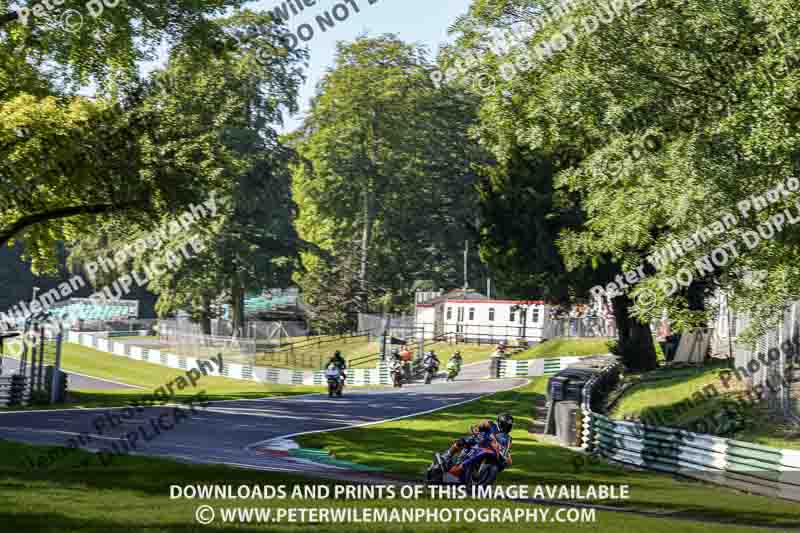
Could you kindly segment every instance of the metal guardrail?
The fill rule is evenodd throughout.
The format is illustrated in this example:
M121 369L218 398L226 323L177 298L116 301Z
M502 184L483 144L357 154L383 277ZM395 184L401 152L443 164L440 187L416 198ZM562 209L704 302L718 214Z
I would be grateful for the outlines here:
M614 420L596 411L604 395L608 393L607 386L621 370L621 363L615 363L603 369L600 374L590 379L585 385L583 402L582 447L585 451L597 454L616 462L714 483L749 492L796 501L800 501L800 451L780 449L673 428L655 426L634 422Z
M30 401L31 397L31 392L27 378L22 375L17 374L5 377L0 377L0 407L23 406L27 405Z
M500 358L495 358L491 368L491 375L496 378L530 377L556 374L558 372L567 368L571 365L579 362L584 359L610 356L610 354L597 354L599 355L575 356L566 356L550 358L543 358L527 360L515 360Z

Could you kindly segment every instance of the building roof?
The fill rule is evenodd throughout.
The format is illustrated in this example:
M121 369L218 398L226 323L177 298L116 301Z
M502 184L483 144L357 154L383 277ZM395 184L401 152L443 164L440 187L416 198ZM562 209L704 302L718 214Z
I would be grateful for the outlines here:
M489 300L486 296L476 291L469 289L455 289L435 298L427 300L417 305L420 306L429 306L446 301L459 300Z
M448 292L438 297L417 304L417 307L432 307L440 303L469 303L492 304L508 304L531 305L544 305L546 302L538 300L508 300L490 299L486 296L476 291L469 289L457 289Z

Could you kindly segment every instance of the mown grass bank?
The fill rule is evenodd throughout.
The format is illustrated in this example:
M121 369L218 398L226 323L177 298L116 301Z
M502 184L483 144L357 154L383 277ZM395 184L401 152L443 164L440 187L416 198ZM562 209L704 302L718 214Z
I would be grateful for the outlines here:
M800 432L780 419L771 416L766 409L760 409L747 394L745 384L734 377L730 372L726 362L715 362L699 367L665 368L630 378L635 383L626 390L611 413L616 419L631 418L643 420L651 424L686 429L697 432L717 435L778 448L800 449Z
M719 519L737 517L737 523L785 525L800 525L800 520L795 503L742 494L735 491L697 482L679 481L668 476L646 472L636 472L597 461L584 462L584 456L568 449L540 442L526 429L533 423L532 408L538 396L544 393L547 378L540 378L525 387L492 395L463 405L412 418L361 428L300 436L297 440L304 447L325 449L335 454L337 458L379 468L419 480L435 452L444 450L456 439L469 433L469 426L480 420L495 417L501 412L510 412L515 418L513 453L514 466L498 478L498 483L535 485L546 484L630 484L631 500L626 502L608 502L613 505L623 504L631 508L665 511L679 511Z
M62 366L66 371L73 371L99 378L111 380L139 387L138 389L125 388L102 390L70 390L68 401L69 407L97 407L127 405L138 399L152 395L154 390L176 380L180 376L186 377L186 371L114 355L71 343L65 343L63 347ZM210 400L240 399L301 394L324 391L322 387L264 384L221 377L203 376L198 381L196 387L189 387L182 390L173 387L175 394L169 399L176 402L186 401L201 390L205 391L205 395Z
M490 527L513 533L527 533L533 530L560 533L580 531L626 533L672 533L679 531L690 533L741 533L768 530L694 521L656 518L609 512L597 512L596 523L532 523L524 522L499 524L419 522L408 524L351 523L343 524L324 523L264 524L220 523L219 516L221 507L284 508L291 507L314 508L434 508L539 508L554 513L555 508L499 501L453 500L436 500L424 499L413 501L382 499L360 500L259 500L195 500L170 497L170 485L230 485L235 494L241 485L275 486L284 485L290 495L294 486L319 485L331 486L329 482L282 473L255 471L218 466L192 465L166 460L138 457L119 457L109 466L79 467L87 455L79 450L67 460L48 470L32 470L20 465L21 456L46 452L46 448L0 441L0 522L3 531L18 533L61 533L70 532L93 533L169 533L247 531L338 533L343 532L424 532L483 533ZM217 511L217 520L209 525L199 525L195 520L195 512L200 505L209 505Z
M609 342L613 339L605 338L569 338L557 337L536 345L529 349L520 352L511 356L511 359L521 360L543 358L593 355L609 353Z

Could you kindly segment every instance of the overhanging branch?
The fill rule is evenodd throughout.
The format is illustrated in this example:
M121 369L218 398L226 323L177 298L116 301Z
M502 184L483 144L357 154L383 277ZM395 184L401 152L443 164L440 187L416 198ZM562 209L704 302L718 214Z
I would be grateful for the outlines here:
M4 246L16 235L25 229L36 224L68 217L80 215L92 215L108 213L116 211L123 211L143 207L143 204L136 202L121 204L102 204L71 206L64 207L25 216L19 219L8 228L0 229L0 247Z

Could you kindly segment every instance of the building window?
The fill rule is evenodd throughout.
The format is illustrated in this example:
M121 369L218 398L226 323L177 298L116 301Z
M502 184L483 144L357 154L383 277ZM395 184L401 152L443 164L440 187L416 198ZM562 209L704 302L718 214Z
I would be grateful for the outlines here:
M458 316L457 321L459 322L463 322L464 320L464 309L463 307L459 307L458 310Z
M532 323L538 323L539 321L540 312L539 308L534 308L533 310L532 319Z
M469 308L469 321L474 321L475 317L475 308Z
M511 323L515 322L516 314L514 309L510 309L509 322L511 322Z
M452 307L448 307L447 310L446 318L447 320L451 320L452 318Z
M489 313L488 318L489 321L494 321L495 317L495 309L493 308L489 308L488 313Z

